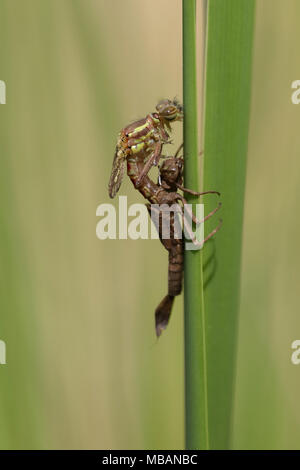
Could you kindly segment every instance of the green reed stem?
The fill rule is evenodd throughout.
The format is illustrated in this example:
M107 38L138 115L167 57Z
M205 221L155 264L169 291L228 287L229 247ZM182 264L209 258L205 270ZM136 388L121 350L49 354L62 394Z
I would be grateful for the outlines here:
M205 320L202 269L202 251L185 251L184 268L185 280L184 284L185 338L185 410L186 444L187 449L208 449L209 445L207 405L206 356L205 331ZM197 87L196 64L196 0L183 0L182 4L183 12L183 77L184 121L184 155L185 161L184 176L185 186L194 189L199 188L198 181L198 134L197 111ZM199 202L198 198L193 196L186 196L189 203Z
M210 445L212 449L227 449L230 445L236 356L237 324L239 309L239 298L243 212L247 154L251 81L252 48L254 25L254 0L208 0L205 102L204 165L204 190L217 190L221 192L222 209L219 213L223 220L223 227L204 248L204 268L205 306L207 313L207 329L206 333L207 349L208 411L210 435ZM216 215L206 223L206 233L210 232L219 222ZM216 206L215 198L206 198L205 203L206 214Z

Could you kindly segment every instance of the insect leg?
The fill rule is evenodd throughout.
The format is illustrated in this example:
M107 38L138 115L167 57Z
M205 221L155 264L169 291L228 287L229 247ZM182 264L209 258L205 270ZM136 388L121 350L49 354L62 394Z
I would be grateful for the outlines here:
M222 225L223 221L224 220L220 219L219 222L218 226L213 230L211 231L203 241L202 245L204 245L204 243L210 239L217 231L219 231Z
M185 229L187 232L191 240L195 246L199 247L200 250L206 242L221 228L222 224L222 219L219 220L219 223L217 227L211 232L207 235L201 243L196 239L193 233L192 229L190 225L187 221L185 217L183 215L183 221Z
M135 183L136 188L140 187L144 178L148 173L152 166L156 166L157 165L160 158L161 153L162 149L162 145L159 141L157 143L154 150L151 154Z
M177 150L174 156L174 158L178 158L177 157L180 151L183 147L184 143L182 143Z
M206 216L201 220L199 221L195 216L189 207L187 202L185 198L178 194L177 199L181 201L183 203L184 209L195 224L200 224L204 222L210 218L212 216L221 208L222 204L221 201L217 206L214 210L213 210Z
M221 193L217 191L213 191L197 192L186 188L177 183L176 185L178 188L179 189L184 192L195 196L200 196L208 194L216 194L220 196L221 194Z

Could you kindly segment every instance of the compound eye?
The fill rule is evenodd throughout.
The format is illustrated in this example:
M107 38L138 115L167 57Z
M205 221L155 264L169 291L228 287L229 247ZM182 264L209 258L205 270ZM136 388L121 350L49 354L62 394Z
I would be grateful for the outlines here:
M175 119L177 115L177 111L176 108L172 107L169 107L166 112L167 117L170 121L171 120Z

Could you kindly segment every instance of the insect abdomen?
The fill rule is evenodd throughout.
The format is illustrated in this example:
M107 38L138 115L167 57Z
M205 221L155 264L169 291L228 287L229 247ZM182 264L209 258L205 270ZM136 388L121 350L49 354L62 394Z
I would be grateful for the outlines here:
M168 294L171 296L176 296L180 294L182 289L183 267L183 242L182 238L177 240L174 240L174 244L170 250L169 253L168 279Z
M137 188L142 195L148 200L152 203L157 204L156 194L161 188L153 182L148 176L145 176L143 180L143 184ZM142 163L133 156L127 156L127 173L131 180L134 186L136 187L136 182L139 176L140 170L141 172Z

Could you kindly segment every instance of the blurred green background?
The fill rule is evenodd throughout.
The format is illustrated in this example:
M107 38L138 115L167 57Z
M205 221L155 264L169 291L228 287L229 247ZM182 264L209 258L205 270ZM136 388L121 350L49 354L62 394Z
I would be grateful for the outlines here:
M154 338L153 311L167 289L167 256L157 240L100 241L95 237L96 206L109 201L107 187L117 134L124 125L152 110L158 98L182 96L181 67L181 0L0 0L0 78L7 84L7 105L0 105L0 257L0 308L0 338L7 344L7 365L0 365L0 449L28 448L179 449L184 445L183 416L183 385L182 298L177 299L170 326L159 342ZM300 232L297 207L300 193L299 132L300 107L291 103L291 82L299 78L299 0L257 0L253 72L253 84L245 212L239 345L232 448L300 448L300 406L299 401L300 367L291 364L291 342L300 338L299 292ZM128 194L129 202L144 202L126 176L120 194ZM181 142L181 129L177 124L174 142Z

